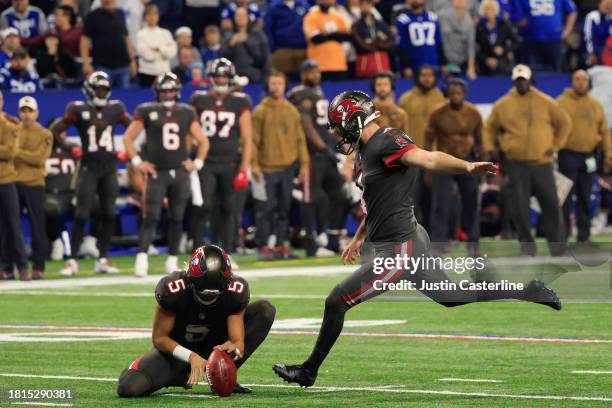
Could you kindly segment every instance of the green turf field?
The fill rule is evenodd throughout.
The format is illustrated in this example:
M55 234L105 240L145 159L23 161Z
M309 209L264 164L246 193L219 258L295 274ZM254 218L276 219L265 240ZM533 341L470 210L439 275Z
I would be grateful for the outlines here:
M278 309L274 331L239 373L239 382L252 385L253 395L215 398L207 385L199 385L189 392L180 388L160 390L154 397L136 400L120 400L115 393L115 380L123 368L151 346L149 331L154 304L153 289L156 276L143 281L131 277L132 256L113 259L123 272L120 278L108 277L92 280L91 261L82 261L79 277L53 280L61 264L51 263L47 282L0 283L0 388L72 388L74 400L52 400L44 403L99 407L126 406L231 406L235 407L310 406L338 407L345 406L486 407L513 406L537 407L612 406L612 298L609 263L562 274L549 282L567 300L561 313L540 305L514 302L479 304L447 309L414 294L395 294L381 301L368 302L348 312L345 331L322 368L316 386L306 390L283 383L271 372L272 363L300 363L310 352L328 291L347 274L332 266L338 259L309 262L258 263L254 258L237 258L251 285L252 299L268 298ZM164 257L151 257L153 273L162 271ZM528 268L546 271L546 265L506 267L510 270ZM296 267L311 265L313 273L303 269L296 273ZM271 276L271 266L286 276ZM4 398L0 406L13 406Z

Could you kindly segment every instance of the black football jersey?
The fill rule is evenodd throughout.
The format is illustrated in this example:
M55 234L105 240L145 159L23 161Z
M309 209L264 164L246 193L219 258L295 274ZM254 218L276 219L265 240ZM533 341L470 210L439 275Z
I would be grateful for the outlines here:
M299 109L298 105L305 99L310 99L312 102L312 107L309 113L310 113L314 127L319 135L328 146L333 146L335 143L331 137L327 126L328 122L328 112L329 102L320 88L313 88L302 85L298 85L290 90L287 98ZM316 151L316 150L309 141L308 146L310 152Z
M157 103L144 103L137 106L133 120L143 121L146 138L141 150L142 158L153 163L158 170L169 170L181 167L183 162L189 158L188 136L192 123L197 120L195 110L190 106L183 103L178 103L169 109Z
M413 209L414 202L413 193L418 177L418 168L401 165L398 160L404 153L417 147L409 137L402 130L391 128L379 128L366 144L360 143L356 156L354 172L356 184L362 191L362 204L363 210L366 215L366 225L369 239L373 242L403 242L416 226Z
M81 159L81 165L87 167L102 167L104 168L116 166L116 159L114 141L114 134L117 124L128 115L125 106L121 101L111 99L105 107L98 108L88 103L81 101L75 101L68 104L65 111L64 117L77 128L81 141L83 151L83 155Z
M240 130L239 119L245 110L250 110L252 105L250 97L244 93L240 92L233 92L222 96L206 91L195 91L191 98L190 103L196 110L199 116L202 127L210 142L210 149L207 156L207 161L214 163L226 163L235 161L239 158L240 144Z
M50 157L45 162L46 175L45 182L46 191L54 194L70 192L72 180L76 170L76 162L69 152L60 147L57 147L52 150Z
M238 313L247 307L250 296L249 286L246 280L241 277L234 275L230 282L228 290L224 293L212 304L207 306L200 303L194 298L193 287L188 278L187 272L183 270L175 272L162 278L157 285L155 294L158 304L165 310L175 315L176 319L170 337L185 347L194 350L198 350L198 345L205 340L208 334L216 330L226 330L226 321L228 316Z

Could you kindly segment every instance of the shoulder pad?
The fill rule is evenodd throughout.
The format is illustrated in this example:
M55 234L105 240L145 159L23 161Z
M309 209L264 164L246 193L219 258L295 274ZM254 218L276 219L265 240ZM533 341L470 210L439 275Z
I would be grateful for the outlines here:
M171 274L163 277L158 283L155 290L155 296L157 301L162 307L167 308L172 303L172 299L175 299L183 295L187 290L191 288L191 284L187 278L187 273L184 271L176 271Z

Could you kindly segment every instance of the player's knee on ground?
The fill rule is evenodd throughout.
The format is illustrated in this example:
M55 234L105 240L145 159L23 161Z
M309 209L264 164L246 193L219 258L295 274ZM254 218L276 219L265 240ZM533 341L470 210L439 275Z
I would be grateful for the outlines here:
M343 298L341 286L337 285L327 297L325 303L325 310L328 311L345 313L349 308L349 306Z
M142 372L131 369L125 369L120 375L117 387L117 393L119 397L124 398L142 397L151 394L151 383L147 377Z

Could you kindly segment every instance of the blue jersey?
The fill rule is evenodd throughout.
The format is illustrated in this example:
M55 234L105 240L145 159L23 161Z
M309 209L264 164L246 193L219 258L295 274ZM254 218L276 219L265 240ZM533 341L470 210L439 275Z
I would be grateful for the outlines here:
M588 13L586 16L584 24L584 40L586 51L590 54L600 55L604 49L607 38L612 35L612 15L602 14L599 10L595 10Z
M20 38L33 38L38 36L47 30L47 22L44 13L37 7L29 6L25 15L23 17L16 14L12 7L6 10L2 14L2 25L8 27L14 27L19 33Z
M576 6L572 0L515 0L520 2L520 6L527 19L527 26L521 31L525 41L549 41L560 40L564 25L566 15L576 12Z
M433 13L427 12L417 15L414 14L409 11L404 11L397 17L396 26L398 33L398 44L401 53L405 53L408 63L403 62L403 68L411 68L414 72L422 65L427 64L437 67L441 64L439 52L442 43L440 27L437 15Z
M28 71L18 72L10 68L2 68L0 71L0 89L14 93L32 93L41 89L38 75Z
M239 7L234 3L230 3L223 8L221 15L222 20L228 19L233 20L235 11ZM250 22L253 22L260 18L261 18L261 12L258 5L249 3L247 7Z

